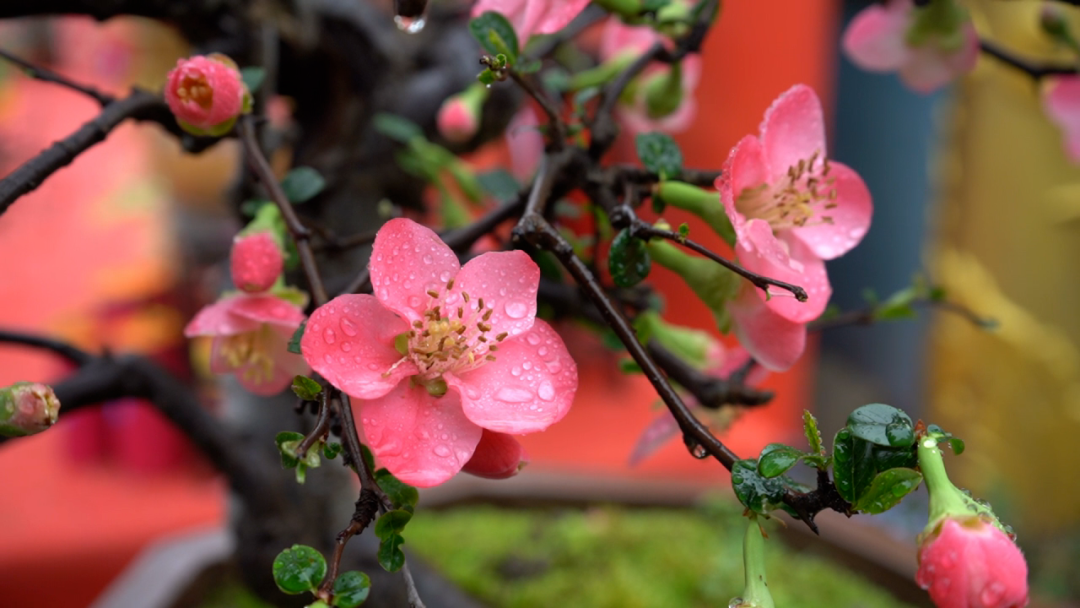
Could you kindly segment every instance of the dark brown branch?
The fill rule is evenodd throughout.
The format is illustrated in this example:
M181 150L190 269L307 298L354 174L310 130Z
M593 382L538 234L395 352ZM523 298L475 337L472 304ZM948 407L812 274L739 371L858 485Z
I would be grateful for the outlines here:
M65 342L33 334L7 330L0 330L0 343L21 345L50 351L66 359L70 362L78 366L86 365L95 359L94 355Z
M115 98L92 87L77 83L51 70L37 66L5 51L0 48L0 58L19 67L29 76L38 80L58 84L94 99L99 105L104 106L114 102Z
M883 321L878 316L880 309L880 305L875 305L862 309L843 312L829 317L823 317L809 323L806 328L811 331L818 331L850 326L866 326ZM957 303L925 296L921 296L910 303L912 307L923 307L936 308L959 315L978 327L990 329L997 325L997 321L991 318L983 317L966 307Z
M239 124L242 142L250 164L271 199L277 206L296 245L302 267L309 284L315 305L320 307L329 300L319 272L311 245L311 232L299 219L279 183L257 140L253 116L247 115L242 117Z
M774 392L754 389L743 384L742 379L734 376L727 380L704 373L694 368L655 341L650 341L647 346L648 352L671 380L676 382L692 394L703 407L714 409L727 405L757 406L769 403L774 398Z
M303 438L296 448L296 455L302 461L306 456L309 450L318 442L326 437L330 430L331 409L328 400L328 390L323 390L320 394L320 399L316 423L314 429Z
M1075 75L1078 67L1074 64L1052 64L1035 62L1018 56L998 45L988 40L980 40L980 50L984 53L1011 67L1021 71L1036 79L1040 79L1044 77L1058 75Z
M560 150L565 146L566 134L566 127L561 118L559 110L550 99L533 84L529 75L520 73L515 69L511 69L508 74L512 80L540 105L548 119L548 125L550 129L552 150Z

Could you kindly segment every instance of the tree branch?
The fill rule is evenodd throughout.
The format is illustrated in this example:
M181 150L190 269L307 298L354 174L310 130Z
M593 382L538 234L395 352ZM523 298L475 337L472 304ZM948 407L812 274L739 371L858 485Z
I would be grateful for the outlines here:
M94 99L100 106L106 106L115 101L114 97L89 86L80 84L70 80L51 70L34 65L0 48L0 58L9 62L19 67L29 76L40 81L58 84Z
M980 50L985 54L994 58L1008 66L1021 71L1036 79L1040 79L1044 77L1058 75L1075 75L1078 67L1074 64L1047 64L1034 62L1018 56L991 41L985 40L980 40Z

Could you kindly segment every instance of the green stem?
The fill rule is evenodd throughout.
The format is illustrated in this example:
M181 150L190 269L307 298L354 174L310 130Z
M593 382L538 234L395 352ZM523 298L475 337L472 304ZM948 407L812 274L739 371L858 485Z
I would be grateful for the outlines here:
M931 533L940 521L946 517L959 518L978 516L986 516L1001 530L1008 533L988 506L981 504L960 490L949 480L945 467L942 452L938 445L943 436L932 432L919 440L917 451L919 464L929 495L929 522L923 534Z
M774 608L774 603L768 588L766 577L764 554L764 540L762 531L756 517L750 519L745 535L743 549L745 580L741 606L747 608Z
M602 86L615 78L631 64L637 56L633 53L621 53L615 57L590 69L575 73L571 78L567 89L576 91L592 87Z
M675 181L663 181L657 187L654 194L659 196L665 203L677 208L686 210L703 219L715 233L722 237L729 246L734 246L736 238L734 230L721 202L719 192L714 190L706 190L686 183Z

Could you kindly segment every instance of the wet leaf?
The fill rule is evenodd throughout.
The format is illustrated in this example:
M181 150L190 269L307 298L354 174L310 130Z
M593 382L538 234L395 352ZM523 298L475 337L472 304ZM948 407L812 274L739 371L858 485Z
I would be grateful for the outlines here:
M875 476L870 486L859 498L854 507L860 511L872 514L878 514L890 509L899 503L903 498L916 489L922 480L922 476L919 472L909 468L893 468L880 473Z
M506 17L496 11L486 11L468 23L470 32L484 50L491 55L505 54L509 65L516 64L520 50L519 43L515 30Z
M670 136L657 132L637 134L636 141L636 147L638 156L645 168L659 176L663 180L675 178L682 173L683 163L683 157L680 147Z
M902 411L894 407L883 404L869 404L856 409L849 415L847 423L854 436L874 444L891 447L907 447L913 445L915 441L914 429L910 417Z
M609 270L615 284L620 287L631 287L637 284L647 277L651 269L652 261L645 242L630 235L629 231L625 229L618 233L612 243L608 258Z
M316 549L303 545L293 545L292 548L282 551L275 559L273 565L273 576L276 584L284 593L294 595L316 589L326 575L327 565L325 559Z

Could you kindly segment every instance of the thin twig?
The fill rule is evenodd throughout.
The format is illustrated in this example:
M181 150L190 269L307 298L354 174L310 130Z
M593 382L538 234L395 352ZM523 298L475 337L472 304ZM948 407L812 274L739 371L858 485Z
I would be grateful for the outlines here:
M88 364L97 357L66 342L38 335L9 330L0 330L0 343L15 344L52 351L76 365L80 366Z
M558 150L565 146L566 136L566 128L560 115L559 110L549 98L532 83L531 79L528 75L519 73L516 69L511 69L508 76L540 105L547 117L551 131L551 141L552 149Z
M92 98L103 107L116 101L115 97L104 93L90 86L77 83L51 70L30 63L0 48L0 58L19 67L30 77L41 81L54 83L65 87Z
M402 575L406 584L407 596L410 608L426 608L419 595L415 582L407 563L404 563L401 569Z
M241 138L253 171L256 173L271 199L275 202L296 245L302 267L309 284L315 305L320 307L329 300L315 260L310 241L311 232L299 219L279 183L257 140L254 124L254 118L249 114L240 119Z
M1019 70L1036 79L1056 75L1075 75L1078 67L1074 64L1054 64L1038 63L1019 57L1011 52L996 44L987 40L980 40L980 51L996 59L1009 66Z
M304 460L308 452L316 443L324 438L328 433L330 429L331 408L328 402L328 390L323 390L320 395L318 414L314 429L303 438L296 448L296 455L300 460Z
M818 331L850 326L862 326L871 325L882 320L877 317L881 305L874 305L863 309L847 311L834 315L820 318L809 323L806 328L810 331ZM922 296L909 303L913 307L921 307L936 308L959 315L976 326L987 329L997 326L997 321L991 318L981 316L970 309L960 304L946 300L936 299L926 296Z

